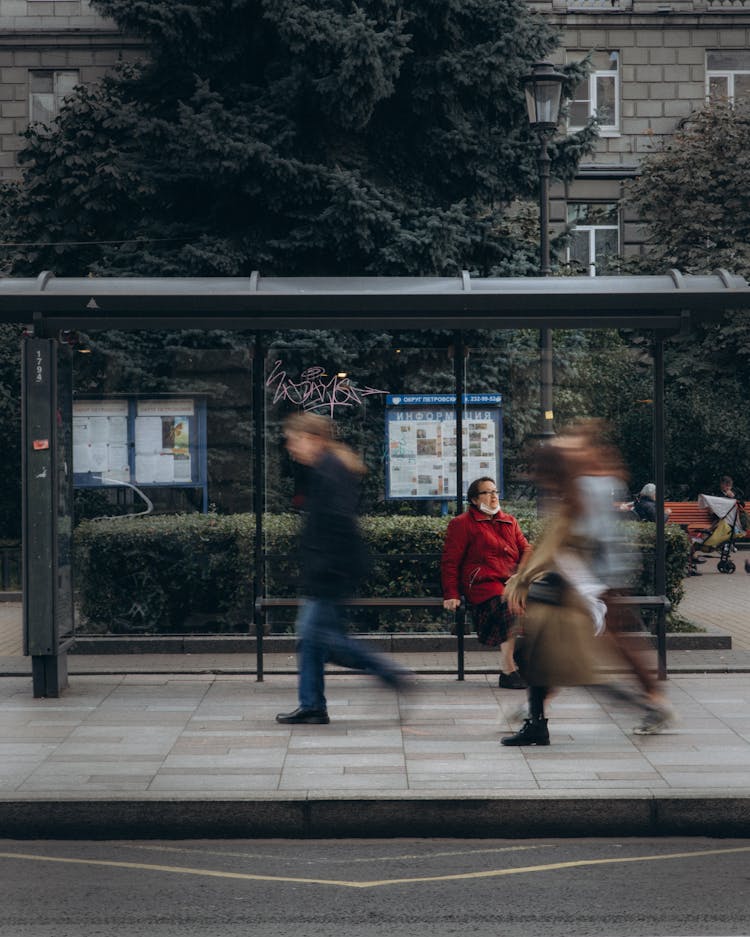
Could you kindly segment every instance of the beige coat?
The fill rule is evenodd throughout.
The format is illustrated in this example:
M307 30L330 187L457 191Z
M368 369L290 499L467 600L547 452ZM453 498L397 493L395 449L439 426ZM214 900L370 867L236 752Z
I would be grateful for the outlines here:
M534 600L528 594L531 583L544 577L546 572L556 572L555 559L561 549L575 549L575 544L570 540L567 521L559 516L547 528L538 544L506 586L506 597L512 602L526 607L520 621L523 635L523 676L530 685L546 687L584 685L596 682L594 661L595 651L594 623L585 605L576 592L568 585L563 586L560 604L550 604Z

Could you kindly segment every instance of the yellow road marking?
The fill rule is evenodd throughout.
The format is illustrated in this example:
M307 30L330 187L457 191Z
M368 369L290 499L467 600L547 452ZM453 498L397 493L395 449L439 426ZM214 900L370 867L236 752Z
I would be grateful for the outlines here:
M251 859L267 859L275 862L284 858L277 855L259 853L163 846L140 843L124 842L119 845L141 851L168 852L191 855L212 856ZM429 851L429 858L459 857L536 850L550 847L549 843L459 850L448 850L439 852ZM380 862L391 862L413 860L422 860L427 856L418 854L403 854L392 856L385 855L360 857L325 857L314 860L319 864L368 864Z
M232 880L274 882L289 884L310 884L362 889L399 885L483 879L601 865L672 860L750 852L750 846L656 855L563 861L542 865L420 877L363 881L334 880L302 877L263 875L215 870L119 861L47 856L19 853L0 852L0 858L117 868L228 879Z

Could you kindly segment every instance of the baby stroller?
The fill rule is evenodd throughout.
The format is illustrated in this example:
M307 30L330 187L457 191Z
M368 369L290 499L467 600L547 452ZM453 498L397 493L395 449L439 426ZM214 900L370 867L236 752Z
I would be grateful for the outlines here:
M705 553L712 553L719 549L719 559L717 567L719 572L728 574L735 573L736 567L730 556L735 548L735 540L746 535L742 521L744 513L743 507L736 499L705 495L700 495L697 502L717 518L709 530L697 532L692 538L693 546L692 555L698 552Z

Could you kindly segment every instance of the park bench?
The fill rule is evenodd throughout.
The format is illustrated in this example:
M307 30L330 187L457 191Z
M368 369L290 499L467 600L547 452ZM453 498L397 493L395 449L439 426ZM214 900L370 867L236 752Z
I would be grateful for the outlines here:
M664 503L665 510L669 512L666 522L680 525L689 535L694 532L710 530L713 526L717 519L709 510L697 502L674 502L670 501Z

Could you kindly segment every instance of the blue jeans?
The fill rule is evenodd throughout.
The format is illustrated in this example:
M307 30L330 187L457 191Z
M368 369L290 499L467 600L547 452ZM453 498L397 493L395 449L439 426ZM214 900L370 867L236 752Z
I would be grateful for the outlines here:
M374 674L390 686L397 686L400 672L388 659L369 650L366 646L350 637L346 632L340 608L334 601L315 598L305 598L297 619L298 692L300 708L325 711L327 707L324 688L325 665L329 661L337 665Z

